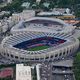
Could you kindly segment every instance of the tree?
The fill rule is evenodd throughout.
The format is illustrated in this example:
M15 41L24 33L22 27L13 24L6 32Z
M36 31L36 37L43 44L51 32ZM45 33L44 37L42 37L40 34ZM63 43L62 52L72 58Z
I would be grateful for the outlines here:
M76 80L80 80L80 52L78 52L74 60L73 66L73 70L75 75Z
M0 3L4 2L2 1L4 0L0 0Z
M74 6L74 10L76 17L80 17L80 4L78 4Z
M24 9L21 7L22 1L18 0L14 0L13 2L8 4L8 5L1 9L3 10L7 10L12 12L16 11L14 12L22 11Z
M80 19L80 10L76 10L75 14L77 18L78 16Z
M53 9L54 7L54 3L50 2L49 9Z

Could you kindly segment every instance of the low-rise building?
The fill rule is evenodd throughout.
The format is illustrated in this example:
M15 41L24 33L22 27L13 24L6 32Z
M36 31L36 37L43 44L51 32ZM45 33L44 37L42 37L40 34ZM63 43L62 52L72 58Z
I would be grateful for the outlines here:
M6 3L10 3L14 0L4 0L2 1Z
M67 8L54 8L52 11L44 12L43 11L37 14L37 16L42 17L49 17L53 18L66 19L74 19L75 18L75 14L74 16L72 11L71 13L71 10Z
M29 66L25 66L22 64L17 64L16 67L16 80L32 80L31 71L31 67Z
M15 22L8 18L6 19L0 20L0 31L3 33L5 33L7 30L12 28L12 27L15 23Z
M30 18L35 16L35 11L31 10L24 10L23 12L19 13L13 13L11 17L12 17L12 20L17 22L21 20L26 20Z
M25 8L29 8L30 7L30 3L28 2L24 2L21 6Z

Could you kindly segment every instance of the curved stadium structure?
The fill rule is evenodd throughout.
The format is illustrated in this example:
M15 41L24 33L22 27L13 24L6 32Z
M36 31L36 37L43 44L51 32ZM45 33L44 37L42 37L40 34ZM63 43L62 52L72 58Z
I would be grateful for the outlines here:
M21 21L12 28L11 31L12 34L18 34L23 32L27 33L25 32L38 32L51 33L71 33L72 35L73 30L74 32L75 26L70 25L59 19L54 18L50 18L38 17L34 17L32 18L31 18L25 21Z
M73 37L72 36L74 29L75 29L74 26L70 27L72 25L69 25L60 20L60 21L56 19L42 18L41 18L37 17L39 18L34 18L30 19L25 22L22 21L17 24L17 25L13 27L11 31L13 35L9 37L7 37L2 41L1 48L1 55L11 60L22 62L35 61L52 61L58 59L60 59L64 57L68 56L72 54L78 49L79 45L79 41ZM43 32L42 30L43 28Z

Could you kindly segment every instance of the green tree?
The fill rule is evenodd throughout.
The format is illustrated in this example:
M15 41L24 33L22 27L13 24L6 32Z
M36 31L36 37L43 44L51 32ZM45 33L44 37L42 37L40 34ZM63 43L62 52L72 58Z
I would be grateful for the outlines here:
M3 10L14 11L19 12L17 11L22 11L24 9L21 7L22 1L18 0L14 0L13 2L8 4L8 5L1 9Z
M54 3L52 2L50 2L49 9L53 9L54 7Z
M80 52L78 52L74 60L73 66L73 70L75 75L76 80L80 80Z
M77 18L78 16L80 19L80 10L76 10L75 14Z

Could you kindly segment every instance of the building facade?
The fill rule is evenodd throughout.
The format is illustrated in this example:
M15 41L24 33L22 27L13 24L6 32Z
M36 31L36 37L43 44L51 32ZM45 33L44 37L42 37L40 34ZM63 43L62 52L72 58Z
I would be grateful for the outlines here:
M32 80L31 71L31 67L29 66L24 66L24 64L16 64L16 80Z

